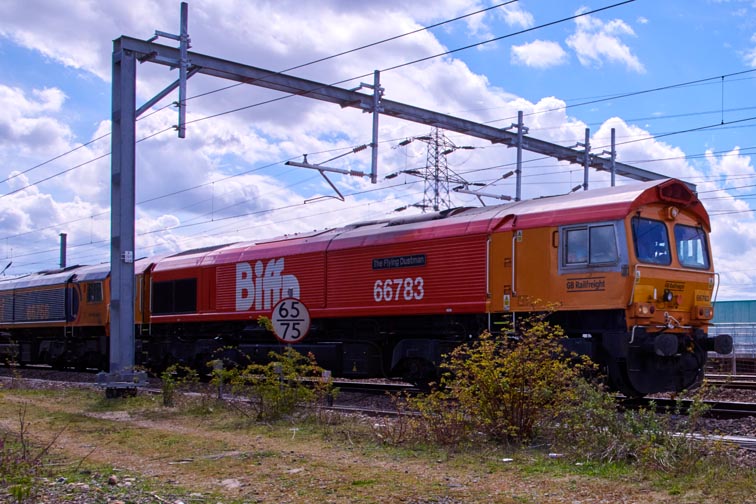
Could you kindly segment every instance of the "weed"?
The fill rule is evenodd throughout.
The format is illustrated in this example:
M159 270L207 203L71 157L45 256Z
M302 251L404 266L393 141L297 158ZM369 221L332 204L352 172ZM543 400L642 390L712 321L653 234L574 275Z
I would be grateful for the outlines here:
M164 370L161 374L163 402L163 406L170 407L175 406L176 394L177 390L188 385L199 383L199 376L196 370L189 367L177 364L173 364Z
M618 412L615 398L601 390L583 383L578 385L573 396L574 403L562 410L561 420L550 433L552 442L571 457L583 460L597 460L605 463L620 462L629 462L637 464L646 470L681 475L692 473L705 459L727 461L726 447L720 444L704 442L705 432L700 429L701 419L708 409L702 399L707 392L705 387L698 391L685 415L680 414L683 407L680 399L672 411L660 414L652 402L648 407Z
M37 479L43 474L45 469L44 460L48 455L51 448L62 432L57 433L48 444L36 450L31 446L29 429L31 424L27 419L27 405L21 405L18 411L18 431L14 433L5 433L0 440L0 481L7 490L11 498L17 503L21 503L33 500L36 494Z
M414 444L425 439L422 430L422 424L419 418L414 411L410 411L411 403L412 399L400 394L390 395L390 399L397 414L395 418L386 418L380 419L372 423L372 431L379 443L395 446L406 444Z
M10 369L10 381L5 384L5 387L14 389L23 387L25 381L21 375L20 370L20 365L19 346L17 342L13 340L8 340L8 343L0 344L1 351L0 356L4 365Z

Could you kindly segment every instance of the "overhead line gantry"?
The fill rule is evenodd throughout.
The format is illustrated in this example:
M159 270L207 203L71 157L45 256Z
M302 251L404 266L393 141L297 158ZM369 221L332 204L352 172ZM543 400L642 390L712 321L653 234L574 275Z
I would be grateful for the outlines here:
M521 118L516 126L516 132L390 100L384 99L378 70L373 73L373 84L361 84L361 88L372 89L372 94L343 88L190 51L188 31L188 4L182 2L180 32L177 36L158 31L149 41L123 36L113 41L111 195L111 279L112 283L110 361L111 377L134 367L134 278L135 122L137 117L173 91L179 89L179 119L177 127L180 138L185 136L186 83L193 75L202 74L336 104L343 108L354 108L373 114L372 155L370 177L374 184L378 178L378 117L382 115L427 125L516 148L519 161L524 150L583 165L586 173L584 186L587 190L588 169L592 168L643 181L662 179L666 176L619 162L591 154L587 147L582 151L526 136ZM139 108L136 107L136 62L158 64L179 69L179 78ZM178 41L178 49L154 42L160 36ZM521 171L518 165L518 198ZM320 171L329 171L327 167L315 165Z

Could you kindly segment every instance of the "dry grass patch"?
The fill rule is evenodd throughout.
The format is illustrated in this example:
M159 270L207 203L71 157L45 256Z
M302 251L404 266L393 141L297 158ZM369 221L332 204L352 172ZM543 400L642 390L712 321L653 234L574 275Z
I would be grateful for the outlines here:
M425 446L397 447L381 445L372 434L373 419L322 416L320 422L305 419L280 421L267 424L253 422L221 404L212 404L211 411L186 404L178 408L164 408L160 397L139 396L135 399L106 401L98 391L40 391L0 390L0 432L11 433L17 430L17 409L25 406L30 424L29 434L41 447L57 435L53 450L60 460L50 469L53 482L60 472L70 479L73 468L95 474L114 469L140 482L134 485L145 499L135 495L129 502L156 502L148 497L168 485L183 502L400 503L598 503L747 502L756 489L752 481L740 478L740 488L730 488L727 495L693 477L683 489L668 481L635 473L632 467L619 464L577 466L562 459L550 459L540 450L509 450L491 445L451 450Z

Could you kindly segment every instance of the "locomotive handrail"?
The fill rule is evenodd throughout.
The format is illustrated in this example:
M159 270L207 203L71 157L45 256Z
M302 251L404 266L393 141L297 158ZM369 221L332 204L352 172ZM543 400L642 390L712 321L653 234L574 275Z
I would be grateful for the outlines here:
M512 245L512 258L511 262L512 266L512 279L511 281L512 285L511 289L513 298L517 295L516 290L516 257L515 250L518 239L522 239L522 230L518 230L513 232Z
M635 290L638 283L639 275L639 269L637 268L641 265L636 263L634 268L633 281L633 287L632 287L628 303L627 304L628 307L632 305L633 303Z

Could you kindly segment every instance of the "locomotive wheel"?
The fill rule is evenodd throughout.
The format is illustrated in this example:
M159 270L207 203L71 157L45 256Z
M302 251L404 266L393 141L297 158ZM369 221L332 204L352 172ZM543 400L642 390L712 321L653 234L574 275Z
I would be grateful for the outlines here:
M626 362L612 361L606 365L606 372L609 382L611 388L620 392L629 398L634 398L643 397L644 394L639 392L632 387L626 372Z
M420 388L428 388L430 383L437 380L437 371L434 364L424 359L416 358L412 358L403 360L402 367L402 379Z
M245 353L235 348L224 348L221 352L213 354L213 356L209 359L201 359L201 367L196 367L199 369L207 368L206 363L214 360L218 360L222 361L224 369L242 368L249 365L251 362L250 357Z

